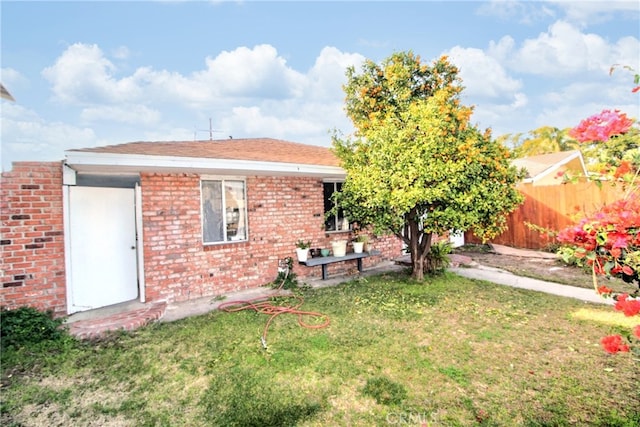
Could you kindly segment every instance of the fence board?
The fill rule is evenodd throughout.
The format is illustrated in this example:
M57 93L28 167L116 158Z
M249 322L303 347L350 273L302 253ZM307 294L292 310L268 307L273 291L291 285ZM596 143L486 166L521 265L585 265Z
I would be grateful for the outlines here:
M529 184L521 184L518 189L525 197L525 202L507 217L508 230L490 241L494 243L518 248L537 249L545 249L554 243L553 238L526 226L526 222L548 230L557 231L574 223L585 214L591 214L605 205L620 199L624 196L624 190L619 186L615 186L609 183L605 183L600 186L593 182L579 182L559 185L541 186L536 186ZM465 235L465 243L481 243L481 240L468 231Z

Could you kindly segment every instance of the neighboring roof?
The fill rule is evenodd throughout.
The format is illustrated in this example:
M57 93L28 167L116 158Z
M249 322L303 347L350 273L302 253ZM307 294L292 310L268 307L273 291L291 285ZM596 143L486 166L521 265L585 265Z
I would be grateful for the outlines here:
M15 99L13 97L4 86L0 83L0 97L11 101L15 101Z
M66 150L67 165L76 170L86 172L129 172L152 171L194 171L202 173L242 173L313 175L326 175L345 174L339 165L339 160L329 148L268 138L253 138L249 139L235 139L192 141L135 142L116 145L81 149Z
M571 150L546 154L515 159L511 163L519 169L524 168L528 171L526 182L535 181L556 171L562 166L570 162L575 159L579 159L581 166L581 174L588 175L580 150Z

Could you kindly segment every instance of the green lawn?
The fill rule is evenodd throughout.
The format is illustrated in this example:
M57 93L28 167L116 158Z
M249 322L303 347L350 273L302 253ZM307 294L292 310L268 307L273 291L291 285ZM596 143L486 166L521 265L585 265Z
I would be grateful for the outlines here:
M246 311L235 313L216 312L172 323L155 324L132 333L115 335L95 344L72 344L42 352L3 354L2 425L181 426L308 426L449 425L542 426L574 425L633 426L640 424L640 363L627 354L611 356L600 350L599 338L618 330L616 326L596 320L600 312L608 314L612 308L460 278L449 273L418 285L402 274L389 274L346 283L335 287L303 291L305 310L328 314L332 323L324 329L301 328L295 315L277 316L268 329L267 350L259 342L268 316Z

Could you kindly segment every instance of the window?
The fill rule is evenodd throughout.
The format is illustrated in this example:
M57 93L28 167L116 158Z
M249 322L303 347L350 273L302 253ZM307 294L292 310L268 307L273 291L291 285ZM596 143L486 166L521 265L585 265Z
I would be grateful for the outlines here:
M202 223L203 243L207 244L234 241L247 241L247 221L245 187L245 182L241 180L202 180L201 185L202 213Z
M350 229L350 225L342 210L338 208L338 214L326 216L327 213L333 208L334 204L332 197L333 193L341 190L343 182L323 182L324 198L325 226L325 231L347 231Z

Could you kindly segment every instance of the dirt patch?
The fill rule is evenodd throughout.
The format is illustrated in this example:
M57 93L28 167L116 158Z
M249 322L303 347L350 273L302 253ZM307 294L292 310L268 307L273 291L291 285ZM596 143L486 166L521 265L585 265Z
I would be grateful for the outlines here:
M522 251L499 246L493 247L489 245L468 245L454 250L454 254L460 254L478 264L505 270L521 276L585 288L593 289L593 283L591 273L581 268L567 265L554 254L546 252L528 251ZM604 284L615 290L629 292L632 287L619 280L609 280L599 277L598 284Z

